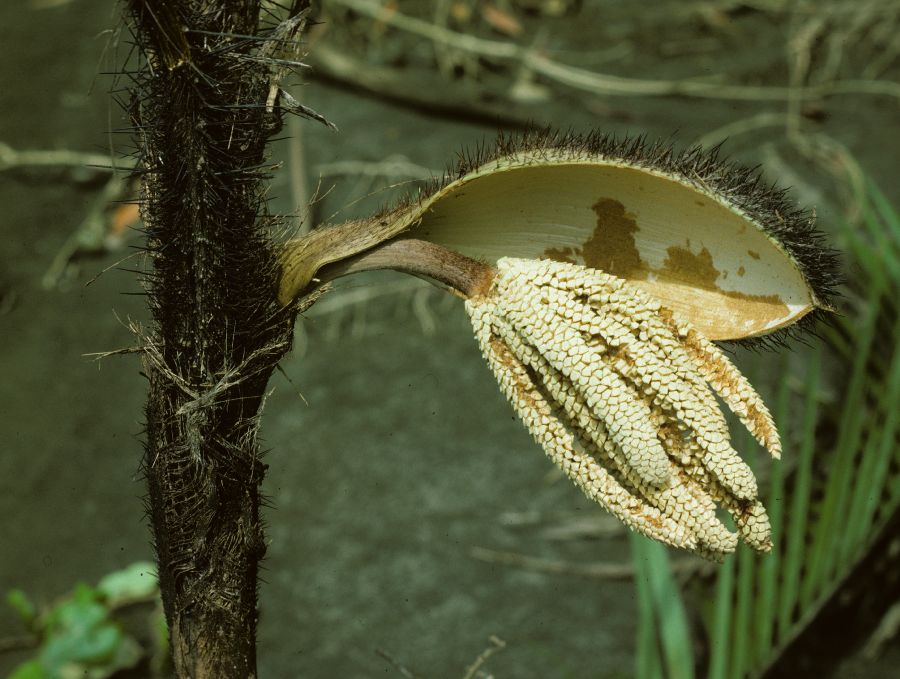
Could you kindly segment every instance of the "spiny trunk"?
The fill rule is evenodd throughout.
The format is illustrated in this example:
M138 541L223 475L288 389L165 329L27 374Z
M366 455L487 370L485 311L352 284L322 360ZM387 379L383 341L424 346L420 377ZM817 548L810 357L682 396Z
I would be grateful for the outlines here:
M149 383L144 467L149 486L148 507L158 558L160 584L178 677L255 677L257 566L265 551L259 491L264 472L257 440L257 417L272 369L289 348L293 316L276 302L278 266L265 212L262 167L267 137L280 126L280 113L271 96L271 70L263 58L267 42L247 36L266 36L259 24L260 0L129 0L128 7L135 37L147 63L136 81L133 115L137 118L144 170L142 209L152 269L145 277L154 326L145 339L145 368Z

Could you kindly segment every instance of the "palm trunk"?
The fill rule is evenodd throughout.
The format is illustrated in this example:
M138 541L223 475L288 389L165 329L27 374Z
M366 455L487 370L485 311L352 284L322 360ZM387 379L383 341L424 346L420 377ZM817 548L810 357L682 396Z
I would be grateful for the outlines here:
M145 370L149 381L144 468L149 485L148 510L158 557L160 583L178 677L251 677L256 675L257 567L266 549L260 513L260 487L264 474L257 438L257 419L271 371L290 346L293 315L276 302L278 266L264 205L262 168L267 137L280 126L280 112L272 100L271 68L260 56L268 43L259 39L260 0L129 0L128 8L137 43L143 51L145 67L137 79L132 111L139 129L144 175L142 212L152 268L145 277L154 325L143 341Z

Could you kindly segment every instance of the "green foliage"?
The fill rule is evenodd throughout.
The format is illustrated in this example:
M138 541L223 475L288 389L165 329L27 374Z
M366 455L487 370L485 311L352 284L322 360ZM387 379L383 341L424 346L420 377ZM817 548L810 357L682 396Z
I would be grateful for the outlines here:
M900 446L898 442L900 383L900 322L896 301L900 290L900 217L873 183L867 181L864 195L858 196L861 212L860 229L847 225L842 234L851 259L850 269L856 273L848 295L852 310L822 332L825 346L818 342L806 354L783 360L781 374L795 376L781 379L773 410L785 444L784 461L772 466L766 503L772 524L774 549L770 555L757 557L743 546L718 569L709 604L702 613L709 652L709 679L756 677L775 664L788 645L813 621L826 602L836 595L845 577L867 553L890 517L900 510ZM694 662L679 655L675 666L672 649L655 639L690 638L686 615L666 612L681 596L667 562L657 557L652 567L661 572L649 574L645 545L634 544L640 614L637 679L696 677ZM831 403L822 399L823 368L836 366L840 397ZM747 436L737 444L742 451L755 448ZM691 654L691 642L682 640L682 653Z
M135 639L125 633L113 615L117 607L137 602L157 599L158 591L153 564L138 562L122 570L105 576L95 589L81 582L71 592L46 610L40 612L23 591L13 590L7 594L7 601L16 611L28 630L37 637L39 643L34 658L18 666L8 679L106 679L121 670L133 667L144 657L144 652Z
M147 562L136 562L123 569L106 575L97 583L97 591L102 595L109 606L119 606L135 601L141 601L155 596L158 590L158 583L154 564Z
M15 611L25 626L30 630L33 628L34 622L37 615L37 610L34 604L22 590L14 589L7 592L7 602Z
M689 630L685 609L671 571L668 554L664 545L632 532L631 538L635 577L638 587L640 615L638 638L638 675L642 677L670 677L674 679L686 679L693 676L693 663Z

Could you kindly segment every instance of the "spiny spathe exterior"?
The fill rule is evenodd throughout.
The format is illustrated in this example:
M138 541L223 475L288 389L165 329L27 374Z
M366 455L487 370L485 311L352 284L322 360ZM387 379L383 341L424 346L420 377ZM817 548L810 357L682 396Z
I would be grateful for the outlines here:
M780 453L780 442L772 418L757 393L718 348L639 289L601 271L567 263L506 258L500 261L489 293L469 299L466 304L479 343L502 388L530 432L552 460L589 496L631 527L662 541L718 560L735 549L739 538L758 551L770 550L770 526L751 470L730 445L728 427L713 393L714 389L755 436L776 458ZM719 505L732 515L739 534L731 533L715 515Z

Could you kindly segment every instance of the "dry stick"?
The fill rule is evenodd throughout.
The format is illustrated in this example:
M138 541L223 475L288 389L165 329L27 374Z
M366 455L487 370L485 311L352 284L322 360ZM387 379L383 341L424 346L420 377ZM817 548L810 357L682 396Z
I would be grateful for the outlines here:
M420 679L419 676L410 670L391 654L385 650L377 647L374 652L380 657L390 663L393 667L399 671L401 675L407 679Z
M537 112L529 114L511 109L508 103L492 102L496 97L496 92L470 82L442 81L439 87L435 87L433 71L417 74L408 69L400 70L395 68L375 66L336 49L321 40L311 56L311 62L315 67L314 76L365 91L373 96L412 105L422 110L445 116L452 115L454 119L485 122L494 125L501 123L505 126L525 129L537 123L546 122L534 120Z
M462 33L419 19L402 14L370 0L331 0L330 4L344 6L366 16L407 32L418 34L440 44L492 58L505 59L513 59L518 57L521 50L519 46L511 43L488 40Z
M810 66L812 45L824 29L827 21L826 17L818 16L812 19L802 26L788 43L790 75L790 93L788 99L787 134L790 139L796 138L800 134L801 120L801 101Z
M120 198L123 192L124 182L120 175L112 174L103 189L93 202L87 214L76 229L71 234L57 253L42 278L41 284L44 289L51 290L58 286L74 256L85 251L96 252L104 249L104 238L107 226L105 214L110 205Z
M0 653L4 653L31 649L39 645L41 640L39 636L35 635L21 635L0 638Z
M27 149L17 150L4 142L0 142L0 170L12 169L20 167L58 167L89 168L101 171L113 171L118 168L132 168L135 163L133 159L127 158L119 158L111 159L109 155L73 151L68 149L52 150L43 150Z
M82 250L96 251L101 249L106 225L103 215L109 205L120 196L123 185L121 177L113 175L91 207L87 215L62 246L42 278L42 288L53 289L58 285L72 257ZM106 155L74 151L66 149L56 150L15 149L4 142L0 142L0 171L28 167L56 167L87 168L100 172L114 172L118 169L132 169L136 162L130 158L112 158Z
M432 46L436 63L441 76L446 80L451 79L456 65L453 51L441 42L435 41ZM450 4L449 0L435 0L433 11L433 24L446 29L450 8Z
M480 668L492 655L502 650L506 647L506 642L493 634L489 639L492 644L479 654L473 663L468 667L463 679L473 679Z
M441 172L427 168L412 162L404 156L395 154L380 161L362 161L350 160L327 163L316 166L318 173L323 176L334 176L355 175L376 178L382 177L391 180L403 179L424 180L434 179L441 176Z
M897 32L897 28L900 24L900 8L896 8L893 16L876 27L887 34L885 41L887 43L879 53L874 54L869 62L863 69L862 74L866 79L875 79L887 69L900 55L900 36Z
M702 136L695 143L702 146L709 146L728 138L732 138L763 127L785 126L788 142L802 154L834 176L839 186L844 186L848 181L854 188L850 195L864 194L862 172L857 162L842 143L824 133L812 134L805 132L802 123L801 100L810 74L813 45L821 38L829 19L834 20L840 14L831 6L826 16L815 15L800 26L788 44L788 63L790 70L791 95L787 102L787 111L783 113L765 112L727 124ZM849 29L842 32L845 37L851 33ZM850 215L851 221L859 215Z
M288 120L288 159L289 177L293 207L302 216L297 231L298 235L306 234L310 229L313 220L311 213L313 207L309 199L308 181L304 145L302 137L303 130L302 123L298 116L291 116ZM302 95L298 95L296 99L302 103Z
M600 74L560 63L512 43L489 40L456 32L419 19L391 11L371 0L331 0L332 5L341 5L401 30L422 36L433 41L477 54L483 57L505 60L518 60L535 72L574 88L602 95L621 96L652 96L675 95L721 99L782 101L791 94L791 87L765 87L726 85L697 80L643 80ZM900 98L900 83L884 81L841 80L806 88L801 95L805 99L812 99L833 94L881 94Z
M785 126L789 119L790 114L779 112L764 112L730 122L704 134L696 140L693 144L706 148L711 147L719 143L765 127L780 127Z
M895 639L900 631L900 602L895 602L884 615L874 631L870 636L862 650L862 656L868 660L876 660L882 653L886 645L893 639Z

